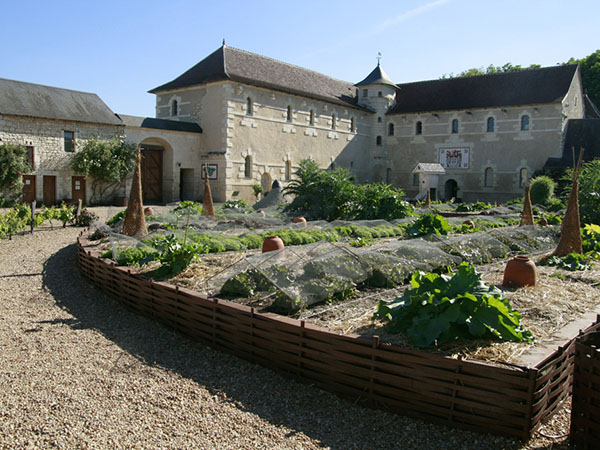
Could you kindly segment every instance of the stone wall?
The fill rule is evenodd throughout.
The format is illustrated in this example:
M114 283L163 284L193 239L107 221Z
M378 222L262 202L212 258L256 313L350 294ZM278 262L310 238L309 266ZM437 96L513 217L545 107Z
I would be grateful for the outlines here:
M110 139L116 136L123 137L124 127L118 125L96 124L8 115L0 115L0 142L34 147L34 171L30 173L36 176L36 198L40 204L43 199L43 176L56 176L56 202L72 198L72 184L71 177L74 175L70 168L70 162L74 153L66 152L64 148L64 131L71 131L75 133L75 152L82 147L85 142L91 138ZM86 200L90 195L90 183L86 183Z

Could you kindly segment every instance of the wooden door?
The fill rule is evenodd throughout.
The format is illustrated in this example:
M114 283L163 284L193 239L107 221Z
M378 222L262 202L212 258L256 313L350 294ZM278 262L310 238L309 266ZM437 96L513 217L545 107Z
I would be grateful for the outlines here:
M87 204L86 203L86 181L85 177L81 176L72 176L72 199L75 204L81 199L83 205Z
M29 204L36 200L36 175L23 175L23 203Z
M163 199L162 194L163 155L163 150L160 148L142 148L142 181L143 203L161 203Z
M54 205L56 202L56 176L51 176L43 175L43 203L48 206Z

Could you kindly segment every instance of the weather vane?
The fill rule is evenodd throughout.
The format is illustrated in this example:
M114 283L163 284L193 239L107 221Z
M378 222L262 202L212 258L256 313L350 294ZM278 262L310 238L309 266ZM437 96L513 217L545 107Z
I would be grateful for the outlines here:
M378 52L376 59L378 60L378 65L379 67L380 63L382 56L381 52Z

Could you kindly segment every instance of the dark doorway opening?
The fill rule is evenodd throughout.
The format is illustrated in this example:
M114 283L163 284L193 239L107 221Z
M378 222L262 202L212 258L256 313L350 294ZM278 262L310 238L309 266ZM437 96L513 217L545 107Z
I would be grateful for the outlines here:
M458 185L455 179L449 179L445 184L445 193L444 197L445 201L448 201L455 197L456 200L458 193Z
M163 148L159 146L142 145L142 194L144 203L162 203L163 199L162 190L163 166Z

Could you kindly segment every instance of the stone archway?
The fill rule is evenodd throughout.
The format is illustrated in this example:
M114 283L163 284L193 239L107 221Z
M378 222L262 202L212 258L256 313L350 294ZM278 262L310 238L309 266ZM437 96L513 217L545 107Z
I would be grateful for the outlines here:
M445 184L444 197L445 201L448 201L454 198L456 199L458 195L458 185L455 179L448 179Z

